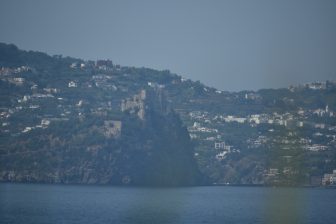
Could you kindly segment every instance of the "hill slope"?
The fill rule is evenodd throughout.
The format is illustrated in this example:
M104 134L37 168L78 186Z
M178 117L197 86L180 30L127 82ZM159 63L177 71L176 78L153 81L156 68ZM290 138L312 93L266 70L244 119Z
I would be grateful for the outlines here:
M80 63L80 60L51 57L41 53L20 51L15 46L1 45L0 50L2 70L1 79L1 95L2 125L0 139L0 181L27 182L113 184L162 186L173 186L203 184L202 179L193 156L193 148L187 131L177 114L165 106L167 101L163 92L159 89L152 88L130 91L125 90L117 91L116 87L103 83L107 76L104 72L110 72L107 68L97 69L93 67L88 69L78 70L68 67L73 63ZM118 79L123 82L125 76L121 75Z
M171 185L201 183L195 160L201 172L214 182L222 184L282 184L286 185L309 184L336 169L336 112L336 83L331 81L313 83L281 89L265 89L257 91L224 92L184 78L166 70L161 71L145 68L126 67L113 64L111 60L86 61L69 57L51 56L39 52L23 51L12 45L0 44L0 60L1 74L0 85L1 131L0 135L1 175L3 180L85 183L121 183Z

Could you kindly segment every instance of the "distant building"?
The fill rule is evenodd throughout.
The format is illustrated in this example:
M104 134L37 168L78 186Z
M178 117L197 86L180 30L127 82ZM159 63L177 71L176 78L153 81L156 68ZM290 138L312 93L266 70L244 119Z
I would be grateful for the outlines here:
M78 65L76 61L75 63L71 63L69 67L73 69L78 67Z
M317 124L314 125L315 128L324 129L325 128L325 124L321 123Z
M38 89L38 85L34 84L35 85L31 86L31 90L35 90Z
M165 88L165 85L159 84L155 82L148 82L148 86L149 86L153 88L161 88L161 89Z
M232 122L245 123L247 119L245 118L238 117L232 116L226 116L228 117L224 117L224 121L230 123L228 122Z
M71 81L68 83L68 87L71 88L76 88L77 87L77 83L75 81Z
M43 90L47 92L48 93L57 93L60 91L56 88L44 88Z
M13 80L14 84L18 85L22 85L25 81L25 78L17 77L15 78L13 78Z
M303 127L304 125L302 121L298 121L297 124L298 127Z
M121 110L122 112L129 111L132 113L137 112L138 117L143 120L145 116L145 106L146 94L146 90L141 90L139 94L134 95L133 98L128 98L124 100L122 100L121 105Z
M261 96L259 94L252 92L250 93L246 93L245 95L245 99L248 100L257 100L261 99Z
M335 185L336 187L336 170L332 170L334 171L332 173L328 173L324 174L323 178L322 179L322 185L326 186L331 185Z
M308 88L313 90L317 90L326 89L326 82L315 82L313 83L307 84Z
M26 133L32 130L32 127L25 127L25 128L22 132L22 133Z
M113 64L111 60L97 60L96 62L96 66L99 67L107 67L112 68L113 66Z
M43 128L47 128L50 124L50 120L46 119L42 119L41 121L41 125Z
M76 105L77 107L81 107L83 104L83 100L80 100Z
M279 169L275 168L270 168L268 174L268 176L275 176L279 175Z
M324 151L328 149L328 147L323 145L315 144L314 145L306 146L306 149L310 151L314 151L316 152L320 151Z
M218 160L222 160L226 158L226 155L229 153L226 151L222 151L224 152L221 152L216 155L216 159Z
M109 120L105 121L104 122L104 133L105 137L110 138L115 137L119 137L121 133L122 123L121 121Z
M223 142L215 142L214 147L215 145L215 149L223 149L229 151L231 150L232 146L226 144L224 140Z

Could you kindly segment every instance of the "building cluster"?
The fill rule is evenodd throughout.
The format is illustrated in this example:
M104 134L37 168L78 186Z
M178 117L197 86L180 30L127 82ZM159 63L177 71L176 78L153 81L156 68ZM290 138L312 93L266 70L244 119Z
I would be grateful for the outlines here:
M334 169L332 173L328 173L324 174L324 176L322 178L322 185L327 186L336 186L336 170L335 171Z
M51 83L46 86L35 82L29 78L28 72L37 72L28 66L22 66L15 68L0 67L0 80L6 83L14 84L27 90L23 95L17 94L11 100L11 106L3 106L0 110L0 133L6 133L12 135L18 135L28 133L35 129L46 128L53 122L76 118L83 120L85 116L91 114L97 116L106 116L113 111L117 111L136 113L140 119L144 119L145 115L145 101L148 95L145 89L141 91L130 98L121 100L129 91L127 77L131 77L124 69L119 66L114 64L109 60L99 60L95 62L89 61L80 61L69 64L69 69L81 69L89 72L86 78L80 79L65 79L58 83ZM85 107L91 103L86 100L78 97L71 92L78 89L89 89L96 88L106 91L117 91L118 97L102 102L95 102L96 106L89 108ZM147 87L152 89L158 99L154 106L161 111L167 111L168 107L163 94L165 86L153 81L147 82ZM105 123L106 129L105 136L118 135L119 129L119 123ZM23 113L31 114L34 124L27 119L27 122L12 122ZM125 81L116 81L117 76L125 77ZM89 68L95 68L94 72L92 75Z
M294 86L290 86L289 89L292 93L293 92L304 89L317 90L323 90L327 89L329 84L335 85L336 83L335 81L327 81L321 82L323 81L318 81L316 82L303 84L303 85Z
M0 68L0 79L17 87L27 87L27 92L23 94L16 94L11 100L11 106L3 106L0 110L0 133L19 134L25 134L37 129L45 129L55 122L64 121L75 118L85 119L86 115L90 113L97 116L108 116L113 109L123 112L133 113L143 120L145 119L147 102L151 94L155 94L156 102L151 106L162 111L168 111L168 107L165 103L164 92L169 87L154 81L148 80L133 85L143 89L132 97L126 98L131 91L130 82L133 73L113 64L111 60L99 60L95 62L89 61L81 61L72 63L68 66L76 72L76 69L88 69L95 68L94 72L88 72L84 79L65 77L61 84L57 86L50 82L47 86L29 80L28 72L35 72L32 68L25 66L14 68ZM335 122L336 114L331 108L335 105L323 105L323 107L311 109L299 108L295 111L287 112L265 112L261 113L242 111L221 114L198 109L190 112L187 108L185 114L181 113L185 118L187 128L192 139L201 143L207 150L211 150L212 158L221 161L234 153L239 153L244 150L256 150L280 145L283 149L299 146L312 153L327 151L336 148L336 129ZM263 100L260 94L253 92L234 93L230 94L202 86L202 90L208 94L220 94L231 103ZM90 103L88 99L83 99L82 96L76 97L82 88L88 91L92 88L103 89L105 93L113 91L114 95L103 102L96 102L94 107L85 107ZM108 118L102 123L101 132L106 138L119 137L123 126L121 121ZM13 128L13 123L11 118L24 113L35 114L33 119L35 123L23 124ZM238 143L229 139L235 134L239 136L240 132L231 133L239 128L252 130L253 135L243 136ZM328 89L328 83L312 83L303 87L311 90ZM171 84L184 83L185 86L192 81L181 78L175 78ZM336 182L333 174L326 174L325 179L332 183ZM280 100L291 105L295 103L293 99L284 97ZM267 176L274 176L281 171L274 169L267 172ZM299 130L307 135L298 136L295 130ZM298 87L292 87L290 91L296 91ZM190 99L190 104L198 99ZM288 169L283 172L290 172Z
M112 82L113 78L113 76L104 74L99 74L97 75L93 75L91 79L95 87L105 89L116 91L118 90L118 89L117 85ZM92 88L92 85L91 86Z
M246 93L245 95L245 99L248 100L260 100L263 98L260 96L261 95L253 92L249 92L251 93Z
M316 90L326 89L326 82L312 82L314 83L309 83L305 85L305 86L309 88L309 89Z
M225 141L220 141L222 142L215 142L214 144L214 148L220 152L215 155L216 159L220 161L225 159L227 156L228 155L232 153L240 153L240 151L239 149L235 149L232 145L227 144Z
M313 125L317 128L325 129L326 124L320 123L314 123L310 121L307 121L308 118L316 115L320 117L328 117L332 118L335 117L334 112L330 110L328 105L326 105L325 109L320 108L313 110L307 110L299 109L296 114L292 114L288 112L281 114L275 112L271 114L253 114L245 116L246 117L231 115L216 115L211 119L214 121L219 121L219 122L223 121L228 123L233 122L242 123L247 123L252 126L255 126L261 124L273 124L283 126L293 126L302 127L305 125L311 126ZM191 115L192 118L201 118L196 116Z
M74 69L97 69L103 71L110 71L114 69L120 70L119 69L122 67L119 65L115 65L111 60L107 59L108 60L104 60L90 61L92 60L86 61L80 61L74 62L69 65L69 68Z
M25 72L29 72L33 70L31 67L27 66L18 66L20 67L13 68L5 67L1 67L0 70L0 76L6 76L14 74L17 74Z
M207 111L192 111L187 114L187 118L190 122L188 129L191 139L203 142L203 148L211 149L214 143L218 149L217 141L228 140L225 136L233 134L227 132L240 128L245 129L254 130L255 135L247 136L245 140L242 136L241 141L245 141L245 145L242 149L266 149L277 148L288 149L300 147L301 149L312 152L319 152L336 149L336 126L332 126L332 122L327 122L336 118L336 116L327 104L324 108L310 109L299 108L296 112L287 112L281 113L277 112L245 115L247 116L217 114L213 114ZM229 150L224 150L216 155L216 159L223 159L229 154ZM310 130L308 132L303 130Z
M68 97L67 93L73 89L86 86L83 83L81 86L79 80L70 80L65 82L63 86L53 87L51 82L47 87L40 86L28 78L27 72L34 72L34 70L26 66L19 66L21 67L14 68L0 67L0 80L4 82L10 83L27 90L24 95L17 94L11 98L11 106L2 106L0 109L0 134L8 134L15 136L28 133L34 130L48 128L52 122L66 121L75 117L82 119L85 118L85 113L89 112L95 115L100 116L107 115L107 111L111 110L111 102L103 102L101 106L84 111L83 107L86 102L82 99L77 100L69 98ZM104 135L109 136L114 135L118 135L119 126L122 127L117 123L111 123L113 126L106 124L106 131ZM103 82L108 81L108 76L103 75L93 75L91 80L96 82L96 86L100 85ZM25 113L32 118L23 119L26 121L17 122L17 117ZM73 64L69 66L74 68L80 66L77 64ZM120 105L120 100L116 104ZM106 65L109 65L108 61ZM85 66L81 65L82 68Z
M0 70L0 80L3 81L8 82L15 85L20 86L22 86L26 81L27 80L23 77L21 76L28 72L31 72L32 70L30 67L26 66L22 66L15 68L1 67Z
M51 120L47 119L42 119L40 124L37 124L33 126L28 126L24 127L22 131L20 132L22 133L26 133L31 131L35 129L44 129L48 128L51 122Z
M199 132L208 133L218 133L218 130L214 128L205 127L201 125L202 124L198 122L194 122L193 126L189 127L188 128L189 133L191 134ZM194 136L193 134L192 136Z
M156 89L161 89L165 88L165 85L159 84L155 82L148 82L148 84L147 82L148 86Z

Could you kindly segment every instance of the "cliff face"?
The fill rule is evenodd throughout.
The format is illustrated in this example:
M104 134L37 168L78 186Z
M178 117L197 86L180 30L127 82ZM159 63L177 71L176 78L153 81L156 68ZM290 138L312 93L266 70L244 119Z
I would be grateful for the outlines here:
M0 176L0 181L23 182L68 183L133 185L166 186L192 185L201 183L201 176L198 171L197 165L193 159L193 150L187 130L183 126L178 116L172 111L158 110L156 106L158 102L156 91L150 91L145 98L145 91L141 91L142 97L138 99L136 95L130 98L135 100L127 105L134 105L126 108L123 100L122 111L118 120L110 120L86 117L86 123L82 120L64 121L41 132L19 137L19 142L9 142L11 150L1 155ZM137 106L136 101L140 107Z

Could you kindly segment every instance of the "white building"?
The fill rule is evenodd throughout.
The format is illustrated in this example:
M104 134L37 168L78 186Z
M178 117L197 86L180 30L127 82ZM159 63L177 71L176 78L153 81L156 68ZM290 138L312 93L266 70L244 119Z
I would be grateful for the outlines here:
M41 121L41 125L43 128L47 128L50 124L50 120L46 119L42 119Z
M216 159L218 160L222 160L226 158L226 155L229 153L226 151L222 151L224 152L221 152L216 155Z
M68 83L68 87L71 88L76 88L77 87L77 83L75 81L71 81Z

